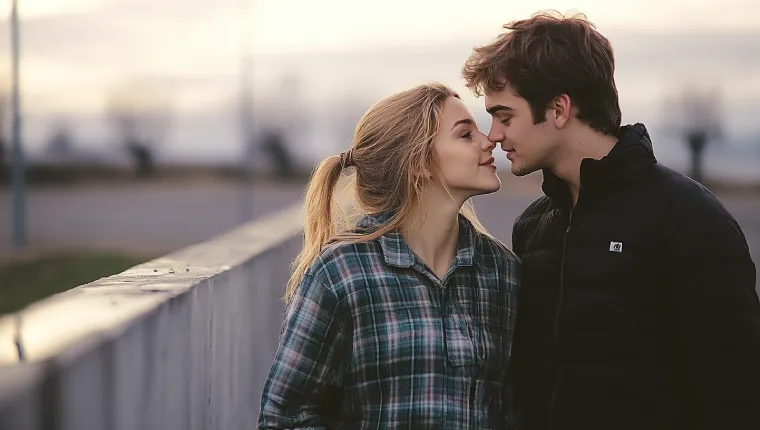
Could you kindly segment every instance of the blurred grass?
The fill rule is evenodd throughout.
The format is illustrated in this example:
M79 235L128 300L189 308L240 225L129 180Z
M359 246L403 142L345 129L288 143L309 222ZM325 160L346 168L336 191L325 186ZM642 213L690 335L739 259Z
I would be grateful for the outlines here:
M149 260L145 257L134 255L118 253L79 251L69 251L44 254L18 261L14 261L0 265L0 315L18 310L29 304L54 294L91 282L100 278L118 273Z

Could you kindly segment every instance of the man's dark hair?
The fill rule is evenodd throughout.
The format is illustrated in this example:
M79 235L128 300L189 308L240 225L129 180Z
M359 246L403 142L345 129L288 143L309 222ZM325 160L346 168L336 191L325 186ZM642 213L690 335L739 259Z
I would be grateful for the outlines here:
M468 87L478 96L503 90L508 83L531 107L534 123L545 122L545 110L556 96L566 94L578 109L577 118L597 131L610 135L617 135L621 124L621 114L614 77L614 54L609 40L597 31L594 25L582 15L564 17L553 12L541 12L528 19L511 22L502 26L507 30L489 44L475 48L463 68L462 73Z

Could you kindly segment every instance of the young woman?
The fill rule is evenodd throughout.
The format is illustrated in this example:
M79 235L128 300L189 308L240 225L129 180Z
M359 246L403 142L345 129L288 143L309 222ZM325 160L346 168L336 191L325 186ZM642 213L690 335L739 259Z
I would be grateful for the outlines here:
M260 429L509 429L514 427L508 371L515 315L519 260L504 245L486 233L470 208L470 197L496 191L501 187L492 156L494 145L477 128L470 112L451 89L439 84L426 84L395 94L372 106L357 125L351 148L338 156L329 157L319 165L309 185L305 201L305 244L286 292L288 304L279 346L265 386L258 425ZM350 172L356 205L363 217L355 226L342 230L333 215L334 188L345 171Z

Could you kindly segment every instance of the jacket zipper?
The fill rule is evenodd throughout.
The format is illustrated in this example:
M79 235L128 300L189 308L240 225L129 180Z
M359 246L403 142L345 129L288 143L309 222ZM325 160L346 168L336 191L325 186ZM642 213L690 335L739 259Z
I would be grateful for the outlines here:
M567 227L563 237L560 267L560 284L559 295L553 324L554 344L555 350L554 355L553 378L548 417L548 429L553 428L553 417L558 387L558 372L559 338L559 320L564 299L565 262L568 236L571 230L573 211L571 207L569 214L569 219Z

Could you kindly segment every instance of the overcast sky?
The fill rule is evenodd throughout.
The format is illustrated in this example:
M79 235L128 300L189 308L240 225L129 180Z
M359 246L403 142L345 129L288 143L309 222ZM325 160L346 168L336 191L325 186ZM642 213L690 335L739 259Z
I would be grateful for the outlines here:
M672 34L687 40L678 41L679 49L694 49L697 56L714 33L720 39L706 48L711 52L730 51L735 43L759 45L759 41L746 35L760 32L760 13L753 12L752 0L642 0L611 5L608 1L576 0L538 1L476 0L471 1L411 0L364 1L358 0L126 0L19 0L23 19L24 89L35 102L29 108L43 108L46 104L88 109L95 107L94 96L88 94L71 101L68 94L79 92L91 93L135 74L158 74L191 82L234 78L237 71L241 40L247 37L257 54L368 50L384 46L460 44L466 47L486 41L497 34L503 22L528 16L535 11L551 7L562 11L577 10L583 12L612 38L618 50L640 47L660 49L651 56L666 61L678 60L661 40ZM8 57L7 20L1 29L6 42L0 45L0 54L6 62ZM702 36L692 46L688 39L693 35ZM632 62L627 67L640 69L642 63ZM458 79L458 69L449 73ZM646 36L646 40L638 41L638 35ZM248 16L242 14L248 4Z
M237 84L242 40L249 42L256 57L255 72L257 91L308 106L327 105L344 102L365 105L388 92L430 80L440 80L461 90L460 67L474 45L487 42L501 31L501 25L543 9L584 12L613 42L618 62L617 75L625 116L654 115L664 95L690 80L715 83L722 88L734 123L749 129L756 124L760 92L760 16L752 0L646 0L612 3L608 1L408 0L363 1L348 0L19 0L22 19L24 110L33 118L53 115L98 116L110 89L135 76L150 76L172 94L176 110L189 114L229 108ZM7 18L0 23L0 70L8 70L9 30ZM302 90L282 90L279 77L284 71L299 77Z

